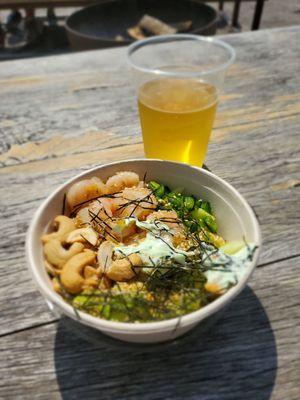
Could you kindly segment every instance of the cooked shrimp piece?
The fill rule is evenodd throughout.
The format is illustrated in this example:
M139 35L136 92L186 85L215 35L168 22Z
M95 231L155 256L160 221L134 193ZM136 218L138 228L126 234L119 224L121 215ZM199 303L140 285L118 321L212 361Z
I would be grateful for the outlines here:
M185 228L181 221L178 217L176 211L161 210L152 213L147 217L147 221L152 222L159 221L166 225L170 228L170 232L172 235L172 241L175 246L178 246L184 239L185 241Z
M77 227L80 228L90 224L91 217L90 216L89 211L89 207L87 206L88 207L81 208L77 213L75 217L75 222Z
M106 185L97 177L92 177L94 178L86 179L82 180L73 184L69 189L66 196L67 203L72 211L76 207L81 205L88 201L98 197L107 193Z
M134 221L126 220L122 218L117 218L113 217L113 211L115 206L114 199L108 199L98 199L89 204L89 209L90 223L98 233L99 233L108 240L113 241L118 241L123 242L124 239L136 232L136 226Z
M104 275L110 279L116 281L120 281L120 282L129 280L135 276L139 272L134 270L134 266L141 265L142 261L139 255L134 253L126 257L120 258L113 261L113 251L114 245L108 241L104 241L99 247L97 255L97 259L99 266L97 272Z
M103 241L99 247L97 255L97 259L99 267L97 268L97 272L101 274L104 274L110 266L112 264L113 248L114 247L112 243L108 241Z
M75 219L77 228L87 227L85 226L90 225L93 227L97 227L97 223L95 222L100 222L100 220L104 220L104 221L109 218L111 218L107 215L103 206L100 202L96 201L93 201L88 204L90 205L80 209L77 213Z
M106 187L108 191L110 194L119 192L126 188L137 186L139 183L139 177L136 173L127 171L122 171L124 172L119 172L114 175L108 179L106 183Z
M113 199L102 197L94 201L89 204L89 208L90 214L94 214L100 216L103 220L109 219L113 216L114 208L115 210L115 205L113 201Z
M110 236L111 239L116 239L116 237L111 235L111 231L115 223L114 219L112 217L112 211L109 202L103 201L99 199L90 203L89 208L88 206L89 211L90 223L97 232L104 237ZM104 200L110 200L109 198Z
M177 211L171 210L172 211L166 210L160 210L152 213L147 217L147 221L152 222L157 221L157 220L162 222L170 228L173 229L178 228L179 223L181 223L181 221L178 216L176 212Z
M155 210L157 206L157 201L155 197L152 193L148 188L125 188L122 192L122 196L123 200L119 206L117 214L120 217L126 218L129 217L135 217L140 220L144 220L147 216Z
M108 215L106 216L112 217L113 215L114 208L114 204L113 199L103 197L97 200L99 203L103 205L104 212Z
M106 274L110 280L121 282L126 281L131 279L139 273L139 269L135 270L134 267L137 266L141 266L142 262L141 258L138 254L134 253L126 257L113 261L107 270Z

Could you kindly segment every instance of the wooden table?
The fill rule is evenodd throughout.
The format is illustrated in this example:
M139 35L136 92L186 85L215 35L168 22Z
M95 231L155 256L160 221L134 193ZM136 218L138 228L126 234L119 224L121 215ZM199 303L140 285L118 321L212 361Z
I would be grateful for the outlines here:
M300 164L300 81L299 77L300 41L300 26L228 36L224 38L237 49L237 61L228 74L226 93L222 97L206 162L214 172L234 185L255 208L261 223L264 245L258 268L245 291L233 303L216 326L204 337L197 329L189 336L167 345L139 348L101 338L91 345L73 332L68 321L59 319L50 312L32 282L25 265L24 252L25 235L30 219L40 203L53 189L75 174L97 164L143 155L135 98L126 64L124 48L0 63L1 118L0 123L1 147L1 270L1 381L0 399L38 399L195 399L216 400L249 399L296 400L300 399L300 236L299 204Z

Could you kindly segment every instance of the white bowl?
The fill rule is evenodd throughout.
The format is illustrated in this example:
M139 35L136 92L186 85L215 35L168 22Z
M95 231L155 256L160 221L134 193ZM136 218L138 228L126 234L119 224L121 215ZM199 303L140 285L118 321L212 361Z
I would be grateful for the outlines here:
M230 303L244 288L256 265L261 245L260 229L256 218L251 208L242 196L229 184L215 175L203 169L175 162L147 159L134 159L100 166L87 171L68 181L51 194L41 205L37 211L31 223L27 234L26 251L28 266L34 280L39 290L51 308L76 320L80 323L94 328L110 336L126 341L144 343L167 341L184 334L205 319L206 325L208 318L214 319L213 315ZM81 311L76 311L53 290L49 277L44 267L41 237L57 214L61 214L64 195L71 184L81 179L96 176L105 179L117 172L123 170L135 171L141 178L147 172L147 180L156 180L166 184L171 188L184 187L187 192L211 202L214 211L218 222L219 232L227 241L240 240L244 237L247 242L255 243L259 248L241 280L223 295L208 305L196 311L181 317L157 322L141 323L130 323L114 322L94 317Z

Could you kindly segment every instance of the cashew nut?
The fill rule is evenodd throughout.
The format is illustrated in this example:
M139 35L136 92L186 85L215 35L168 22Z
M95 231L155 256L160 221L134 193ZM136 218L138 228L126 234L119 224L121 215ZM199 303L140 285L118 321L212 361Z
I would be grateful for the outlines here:
M45 268L49 275L52 275L50 276L54 277L60 274L60 270L58 269L57 269L46 260L44 262Z
M135 253L121 259L116 260L112 262L107 271L106 274L109 278L115 281L120 281L120 282L129 280L133 278L133 277L137 275L137 273L134 269L134 265L135 266L141 265L142 261L139 255Z
M65 216L62 215L58 215L54 220L55 225L58 227L56 231L48 234L43 235L42 238L43 243L46 243L53 239L57 239L62 241L64 239L65 235L72 231L76 229L76 227L75 222L71 219Z
M84 287L87 288L92 286L93 287L97 287L98 285L98 277L97 270L89 265L84 268L84 272L83 275L85 280L84 283Z
M83 228L77 229L69 233L66 238L66 243L70 243L79 242L84 243L88 242L94 246L97 246L96 245L98 241L98 234L90 227L87 227Z
M97 270L91 266L90 267L89 265L84 268L84 272L83 275L85 279L92 278L90 277L98 276L97 274Z
M51 282L54 290L56 291L54 292L61 293L61 287L59 282L57 278L58 277L54 277Z
M68 250L63 247L59 239L53 239L53 240L46 242L44 246L44 250L45 256L48 262L57 268L61 269L64 264L73 256L83 251L84 245L77 242L71 245L71 246Z
M60 279L62 284L69 293L73 294L77 294L81 292L85 283L85 278L84 280L83 273L84 267L94 263L96 259L96 256L94 252L90 250L85 250L85 251L75 255L70 259L66 263L63 267L61 272Z

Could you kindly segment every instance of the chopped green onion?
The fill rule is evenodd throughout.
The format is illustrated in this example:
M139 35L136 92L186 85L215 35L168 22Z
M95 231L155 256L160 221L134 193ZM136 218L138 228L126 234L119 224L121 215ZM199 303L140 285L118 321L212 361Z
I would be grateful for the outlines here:
M210 203L206 201L202 201L201 208L207 212L207 213L212 214L212 211Z
M216 233L217 229L216 218L201 208L197 208L199 209L194 209L192 212L192 217L199 223L201 222L199 221L204 221L208 228L214 233Z
M150 181L149 184L150 189L153 191L157 190L160 186L160 184L158 182L154 181Z
M202 204L203 201L201 199L197 199L199 200L196 200L195 204L195 208L201 208Z
M191 232L197 232L198 228L198 226L196 222L191 220L186 220L184 223L190 231Z
M188 210L192 210L194 207L195 201L193 197L189 196L188 196L184 198L184 207Z
M165 189L164 185L162 185L158 183L155 181L151 181L149 184L150 189L153 191L156 196L157 197L161 198L163 197L165 193Z
M161 186L155 191L155 195L160 198L162 198L164 195L165 191L165 187L163 185L159 185Z
M183 206L184 200L182 196L179 197L175 195L176 196L170 196L169 194L169 200L170 204L176 209L179 210L184 207Z

